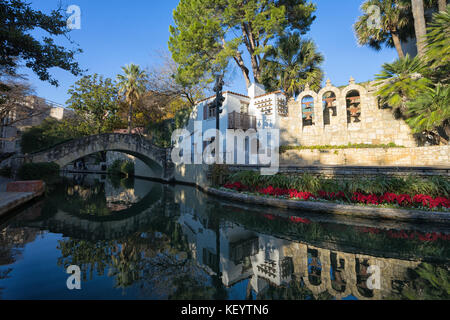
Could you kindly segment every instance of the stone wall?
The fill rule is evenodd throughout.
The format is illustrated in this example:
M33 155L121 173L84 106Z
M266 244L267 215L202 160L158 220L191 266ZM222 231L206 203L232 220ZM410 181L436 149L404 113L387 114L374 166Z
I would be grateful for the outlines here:
M326 145L370 144L376 145L394 143L399 146L410 147L418 146L411 133L409 126L402 120L395 120L391 109L384 109L379 107L374 87L369 84L365 86L357 85L352 78L349 85L341 89L333 86L327 80L327 85L317 93L308 89L304 91L294 100L288 102L289 113L288 117L279 117L281 145L296 145L303 146ZM312 116L312 124L303 122L306 116ZM351 106L360 108L352 117ZM308 103L311 108L312 115L304 110ZM334 95L336 99L327 103L325 99ZM353 100L360 104L354 105L350 104ZM348 99L352 96L356 96L356 100Z
M301 166L310 165L337 165L370 166L437 166L450 167L450 146L434 146L432 147L394 148L364 148L317 150L289 150L280 155L280 165L297 165Z

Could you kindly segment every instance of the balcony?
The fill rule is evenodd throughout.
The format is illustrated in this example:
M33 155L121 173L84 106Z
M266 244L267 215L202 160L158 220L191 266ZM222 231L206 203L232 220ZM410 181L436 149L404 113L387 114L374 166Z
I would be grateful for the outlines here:
M251 129L255 129L256 131L256 118L255 116L247 115L249 114L239 113L234 111L228 114L228 129L238 130L239 129L246 130Z

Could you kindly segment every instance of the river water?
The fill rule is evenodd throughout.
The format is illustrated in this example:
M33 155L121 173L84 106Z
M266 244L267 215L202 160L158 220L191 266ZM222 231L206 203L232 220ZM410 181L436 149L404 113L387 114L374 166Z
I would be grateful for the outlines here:
M0 299L275 299L313 300L318 299L449 299L450 287L450 229L444 226L383 222L295 212L235 203L208 196L190 186L168 185L137 179L120 179L97 175L70 175L49 186L45 196L6 220L0 222ZM78 266L81 273L81 289L68 290L68 266Z

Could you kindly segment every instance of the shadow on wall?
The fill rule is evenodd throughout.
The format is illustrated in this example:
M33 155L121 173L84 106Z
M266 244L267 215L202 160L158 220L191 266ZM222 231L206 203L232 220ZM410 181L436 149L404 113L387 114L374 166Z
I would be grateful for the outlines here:
M319 150L315 149L289 150L283 153L280 160L281 165L296 165L300 166L319 165L337 165L360 166L429 166L450 167L450 146L435 146L433 147L397 148L359 148Z

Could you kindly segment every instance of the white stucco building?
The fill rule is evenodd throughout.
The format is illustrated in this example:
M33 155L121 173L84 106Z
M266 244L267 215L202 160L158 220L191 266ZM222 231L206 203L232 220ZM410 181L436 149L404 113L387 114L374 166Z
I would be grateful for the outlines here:
M223 103L223 111L220 115L220 122L219 126L223 141L222 141L224 161L234 153L234 163L238 163L238 156L243 152L237 152L238 141L236 140L234 144L234 151L226 148L227 145L226 136L227 129L236 130L242 130L247 136L245 143L245 163L249 165L250 159L249 154L250 148L249 135L253 132L259 133L263 129L278 129L280 116L287 113L287 97L283 92L279 91L270 93L266 93L263 86L259 84L252 84L248 89L247 95L240 94L229 91L222 93L225 99ZM215 95L198 102L193 111L186 129L191 133L192 147L191 151L192 157L192 163L197 163L194 158L194 154L203 154L207 146L215 139L216 120ZM262 146L258 145L255 149L259 150ZM268 138L270 142L270 135Z

